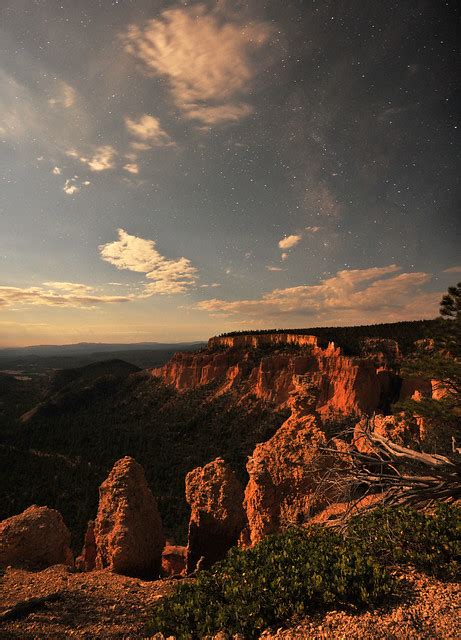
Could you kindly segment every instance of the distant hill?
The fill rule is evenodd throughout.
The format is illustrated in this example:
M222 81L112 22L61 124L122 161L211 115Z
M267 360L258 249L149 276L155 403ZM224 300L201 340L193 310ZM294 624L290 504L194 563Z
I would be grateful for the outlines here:
M123 344L84 343L69 345L40 345L25 347L0 349L0 371L10 370L23 372L32 375L40 374L55 369L65 369L79 367L106 360L121 359L142 369L160 366L169 360L175 351L194 351L203 347L205 343L145 343Z
M34 355L44 357L50 356L79 355L86 353L101 353L119 351L158 350L187 350L199 347L206 343L198 341L198 342L163 343L151 342L129 343L95 343L85 342L72 344L54 345L34 345L22 347L10 347L0 348L0 358L5 357L23 356Z

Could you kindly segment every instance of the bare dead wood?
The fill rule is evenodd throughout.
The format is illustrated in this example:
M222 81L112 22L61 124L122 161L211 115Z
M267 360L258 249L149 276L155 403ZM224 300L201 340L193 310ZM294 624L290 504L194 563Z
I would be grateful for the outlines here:
M0 622L22 618L52 602L55 602L63 597L63 592L59 591L43 596L30 598L19 602L4 611L0 615Z

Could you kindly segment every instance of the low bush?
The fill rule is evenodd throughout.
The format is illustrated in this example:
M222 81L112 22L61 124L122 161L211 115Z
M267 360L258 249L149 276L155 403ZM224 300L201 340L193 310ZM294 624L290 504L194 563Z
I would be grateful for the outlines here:
M417 511L408 507L391 507L374 510L367 514L354 518L349 525L349 537L365 547L375 556L387 565L412 565L418 570L444 578L457 578L460 574L461 544L461 509L441 503L431 512Z
M162 601L155 607L148 629L148 633L162 632L167 636L171 634L180 640L200 638L224 630L230 634L241 633L249 639L258 637L263 629L274 626L284 626L313 611L345 606L364 607L378 602L394 590L395 584L388 569L397 565L411 564L419 570L453 579L459 574L461 515L459 508L440 505L431 513L418 512L408 508L391 508L379 509L353 519L345 535L331 528L314 527L307 529L294 529L265 539L251 550L233 549L225 560L199 575L194 583L180 585L172 597Z
M167 636L171 634L182 640L202 637L224 630L229 633L241 633L247 638L257 638L264 628L287 623L312 611L345 605L364 606L375 602L392 592L393 581L381 564L362 546L329 529L313 528L309 530L291 530L280 535L268 537L252 549L244 551L233 549L226 560L214 566L212 570L200 573L195 583L180 585L172 597L156 605L149 628L149 633L162 632Z

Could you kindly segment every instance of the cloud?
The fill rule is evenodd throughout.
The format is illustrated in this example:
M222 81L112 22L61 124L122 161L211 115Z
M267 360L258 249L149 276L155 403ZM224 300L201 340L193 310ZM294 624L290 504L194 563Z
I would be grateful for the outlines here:
M420 272L395 274L400 269L395 264L384 267L338 271L335 276L322 280L317 285L303 285L281 289L275 289L258 299L229 301L217 299L201 301L195 307L214 314L219 313L250 316L299 319L326 325L362 322L382 322L436 316L440 292L426 292L423 287L432 279L428 273Z
M155 146L170 146L174 145L170 137L162 128L158 119L148 114L143 114L137 121L128 117L125 118L125 125L130 134L147 144L147 142Z
M278 244L279 248L284 249L289 249L295 247L302 240L302 236L300 235L289 235L280 240Z
M92 171L97 172L112 169L115 165L114 159L116 155L116 151L112 146L108 145L104 145L97 148L95 152L91 158L87 162L88 166Z
M281 259L282 261L286 261L287 260L289 256L288 253L284 252L281 255Z
M115 166L115 158L117 154L116 150L110 145L102 145L95 148L90 157L87 157L81 154L75 149L70 149L66 151L66 155L79 160L83 164L87 165L91 171L98 172L114 168Z
M444 270L443 273L461 273L461 266L452 266L454 267L450 267Z
M145 239L129 234L123 229L118 229L118 240L99 246L100 257L120 270L127 270L146 274L146 278L153 281L146 284L144 294L140 297L146 297L156 294L183 293L196 283L197 270L186 257L170 260L160 254L156 247L155 241Z
M277 272L286 271L283 268L269 265L267 265L266 268L269 271L273 272Z
M233 122L247 116L253 109L244 99L249 92L257 69L251 54L266 45L273 28L266 22L249 22L244 24L229 16L225 20L216 12L209 10L203 3L192 6L162 11L160 18L146 21L143 25L131 25L123 38L126 51L136 57L143 65L146 72L168 79L174 102L187 118L197 120L205 125Z
M75 178L69 178L71 179L67 179L64 185L63 190L67 195L73 195L79 192L80 188L75 184Z
M89 293L95 290L94 288L88 285L83 284L79 283L75 283L62 281L52 281L50 282L44 282L43 285L49 287L53 289L65 291L73 293Z
M128 302L132 299L128 296L119 296L99 295L92 293L94 289L85 285L59 282L44 283L44 286L24 287L20 287L0 286L0 306L8 307L18 305L65 307L79 308L77 307L91 308L107 304L111 304Z
M57 175L61 175L62 171L59 167L55 166L52 170L52 174Z
M123 166L123 168L124 170L132 174L133 174L137 175L139 172L139 165L136 163L128 163Z
M309 233L314 234L319 232L321 229L321 227L319 226L309 226L304 229Z
M150 149L151 149L151 145L141 142L133 141L129 144L134 150L139 151L146 151Z
M67 109L73 106L76 100L77 96L75 89L65 82L61 81L59 84L57 94L48 100L48 104L53 107L61 107Z

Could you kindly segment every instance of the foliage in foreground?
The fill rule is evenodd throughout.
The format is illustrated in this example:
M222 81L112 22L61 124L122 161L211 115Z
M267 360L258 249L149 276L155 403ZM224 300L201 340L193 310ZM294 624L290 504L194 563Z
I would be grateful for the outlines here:
M354 520L346 537L330 528L313 527L308 530L290 530L282 534L268 537L251 550L232 550L226 559L211 570L200 573L195 583L180 585L172 597L159 603L155 608L149 627L149 633L162 632L167 635L172 634L183 640L203 637L224 630L229 634L242 633L247 638L257 638L264 628L287 624L313 611L344 606L363 607L379 602L396 588L387 567L396 564L410 563L421 570L454 576L460 553L460 509L442 506L431 515L417 512L407 508L381 509Z
M365 546L373 556L380 559L386 566L410 564L420 571L443 578L459 578L461 554L461 509L440 502L432 513L419 511L406 507L390 507L377 509L353 519L349 525L349 537Z

